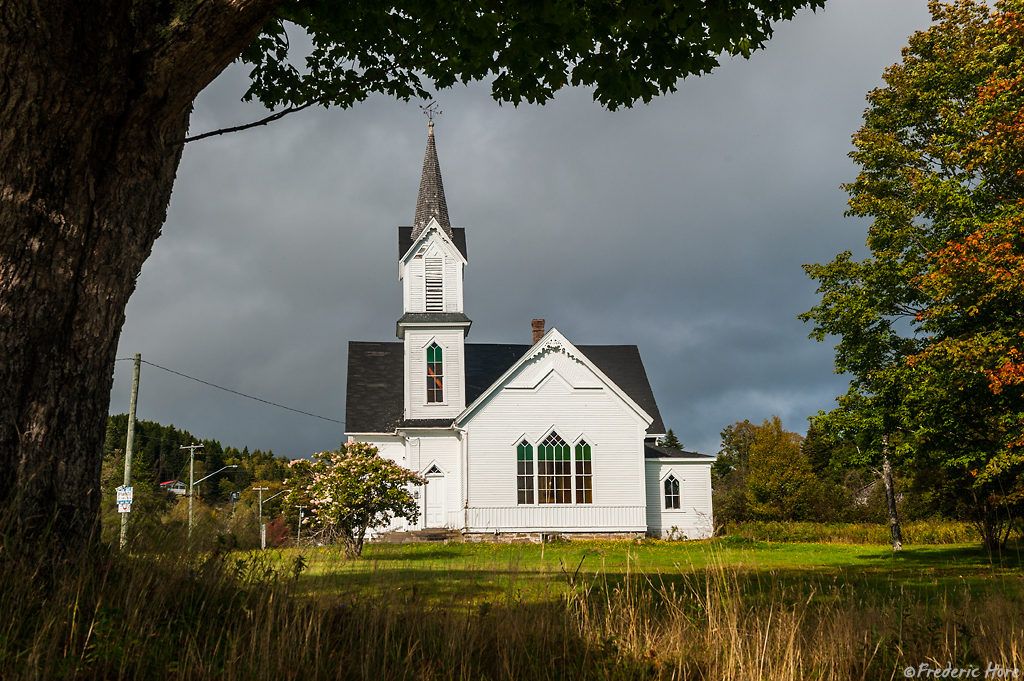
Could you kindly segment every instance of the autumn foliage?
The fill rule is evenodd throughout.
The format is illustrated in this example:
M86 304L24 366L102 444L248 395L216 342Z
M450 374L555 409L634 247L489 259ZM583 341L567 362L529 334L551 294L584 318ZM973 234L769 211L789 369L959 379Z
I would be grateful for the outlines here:
M890 439L904 472L933 495L936 510L965 515L977 523L989 548L1003 545L1024 497L1024 390L1024 142L1024 1L1003 0L991 8L973 0L959 0L951 4L929 3L935 25L912 36L901 61L885 71L885 86L869 93L864 125L855 135L852 156L861 169L855 181L845 186L850 195L848 214L871 219L867 242L871 255L858 263L848 251L827 264L805 266L810 276L818 281L822 302L801 318L815 323L814 338L838 337L836 369L852 375L851 389L838 410L850 413L823 421L848 424L868 447L878 449L883 436Z

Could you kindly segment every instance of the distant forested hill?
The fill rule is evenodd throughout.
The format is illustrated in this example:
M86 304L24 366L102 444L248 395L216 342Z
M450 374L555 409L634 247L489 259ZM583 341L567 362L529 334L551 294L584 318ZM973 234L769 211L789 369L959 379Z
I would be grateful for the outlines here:
M204 447L196 453L196 480L233 463L239 467L215 475L203 484L204 496L212 502L227 500L232 492L246 490L253 481L283 481L286 476L288 458L283 456L275 457L272 451L241 449L222 445L218 440L197 438L185 430L151 421L137 420L134 439L133 466L133 481L155 485L172 480L188 481L189 450L180 448L197 442ZM126 443L128 414L109 416L104 449L104 461L111 464L114 459L122 462Z

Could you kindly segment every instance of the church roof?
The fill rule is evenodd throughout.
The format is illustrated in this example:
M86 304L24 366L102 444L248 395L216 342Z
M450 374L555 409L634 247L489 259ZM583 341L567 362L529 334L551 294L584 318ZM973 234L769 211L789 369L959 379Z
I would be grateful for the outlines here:
M455 240L450 223L436 150L433 129L433 121L430 121L428 137L421 177L421 180L412 229L411 239L415 239L427 225L433 216L448 235Z
M412 235L414 228L410 226L399 226L399 258L404 257L412 246L414 240ZM468 261L465 232L465 228L450 228L449 232L455 245L463 256Z
M701 459L714 460L716 457L708 455L665 447L645 444L644 448L645 458L650 459L659 459L663 458L670 459Z
M452 423L453 419L431 420L429 425L418 421L404 422L404 344L395 342L377 343L354 341L349 343L348 375L346 405L346 433L390 433L401 427L443 427ZM581 352L653 419L646 433L659 435L666 432L637 347L633 345L606 345L590 346L578 345L577 349ZM533 346L522 344L467 344L464 348L466 391L466 405L471 404Z

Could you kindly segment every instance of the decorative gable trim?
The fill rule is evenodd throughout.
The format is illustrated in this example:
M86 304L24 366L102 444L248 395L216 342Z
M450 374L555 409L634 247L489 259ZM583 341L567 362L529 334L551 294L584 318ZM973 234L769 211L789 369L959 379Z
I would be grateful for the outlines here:
M659 482L662 482L671 475L681 482L686 480L686 477L682 475L676 471L675 467L671 466L666 466L661 472L659 479Z
M419 249L435 234L446 246L446 255L455 258L464 265L468 262L453 240L433 216L425 229L414 239L406 252L400 259L400 270L399 275L400 279L404 278L405 265L416 255L420 255Z
M552 357L551 364L538 364L529 368L509 382L506 388L513 389L536 389L550 377L554 372L573 389L601 389L601 383L589 372L585 370L579 358L569 352ZM555 345L550 344L539 352L532 353L528 361L536 360L543 355L557 352Z
M566 358L578 362L588 369L600 382L599 387L606 387L644 421L645 427L653 423L653 418L643 409L561 334L554 326L496 381L481 393L479 397L455 418L455 424L461 427L472 417L475 412L499 390L506 386L506 382L526 363L547 352L559 352L564 354ZM543 378L551 372L545 371Z
M420 470L419 474L423 476L434 474L449 475L449 471L442 467L436 460L432 460Z

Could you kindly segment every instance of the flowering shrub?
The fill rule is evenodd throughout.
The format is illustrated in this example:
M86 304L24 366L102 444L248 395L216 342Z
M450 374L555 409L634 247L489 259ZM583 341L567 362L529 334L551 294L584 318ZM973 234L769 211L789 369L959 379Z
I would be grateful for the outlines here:
M409 486L426 484L424 478L388 459L379 456L375 447L364 443L353 442L342 446L339 450L314 454L311 460L295 460L290 463L291 475L285 484L292 487L288 504L308 503L313 515L303 518L303 523L319 529L328 539L341 539L350 558L361 555L364 538L368 528L386 526L396 518L405 518L414 524L419 518L419 509Z

